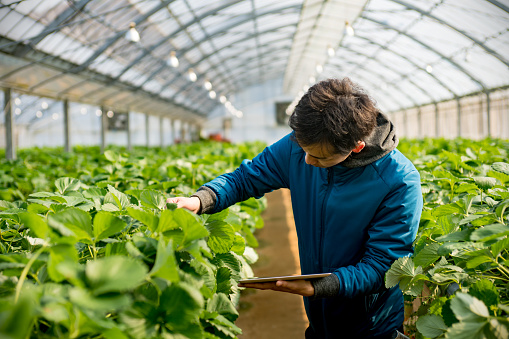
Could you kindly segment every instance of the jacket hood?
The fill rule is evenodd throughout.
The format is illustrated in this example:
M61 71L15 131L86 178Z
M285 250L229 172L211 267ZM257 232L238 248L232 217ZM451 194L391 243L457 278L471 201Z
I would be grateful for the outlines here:
M352 153L347 159L340 163L340 165L350 168L365 166L383 157L396 148L399 141L395 133L395 128L392 122L388 119L389 118L380 111L377 117L377 124L371 134L364 140L366 144L365 148L360 153Z

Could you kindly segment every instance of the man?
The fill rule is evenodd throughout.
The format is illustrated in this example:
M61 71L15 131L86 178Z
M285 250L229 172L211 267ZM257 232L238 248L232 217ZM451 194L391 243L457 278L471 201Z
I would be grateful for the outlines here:
M329 277L310 281L305 280L243 285L251 288L269 289L302 295L310 324L306 332L306 338L394 338L403 326L403 297L398 287L386 289L384 283L385 273L397 258L412 255L412 245L417 232L422 206L422 199L419 174L413 165L396 148L398 142L393 125L377 108L368 95L359 87L347 79L331 79L317 83L302 97L288 121L293 132L267 148L251 161L245 160L235 172L222 175L201 187L191 198L172 198L167 201L197 213L215 213L249 197L259 197L268 192L282 187L290 189L298 238L302 274L333 272Z

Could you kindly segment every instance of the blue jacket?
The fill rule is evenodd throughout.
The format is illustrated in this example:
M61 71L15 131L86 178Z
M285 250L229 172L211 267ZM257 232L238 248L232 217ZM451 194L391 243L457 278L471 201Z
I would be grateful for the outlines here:
M412 245L416 235L422 207L422 198L419 174L411 162L395 149L379 159L365 166L349 168L339 164L330 168L318 168L305 163L305 151L288 135L266 149L251 161L245 160L237 170L219 177L204 186L215 192L217 200L212 214L250 197L259 197L270 191L281 188L290 188L299 248L302 274L332 272L338 276L340 284L338 297L321 299L303 298L311 329L320 338L371 338L389 334L403 323L403 297L398 287L387 290L384 284L385 273L397 258L412 255Z

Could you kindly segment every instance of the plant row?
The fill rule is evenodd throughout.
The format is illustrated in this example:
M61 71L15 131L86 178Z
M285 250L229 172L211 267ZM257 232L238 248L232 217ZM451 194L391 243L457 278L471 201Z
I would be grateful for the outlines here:
M463 139L452 140L436 139L428 139L421 141L403 141L398 148L411 159L420 172L424 205L413 256L401 258L394 263L386 275L386 288L398 285L404 293L408 306L407 331L417 338L507 338L509 327L509 228L508 224L509 204L509 184L508 143L500 140L471 141Z
M232 145L203 143L162 149L137 149L129 155L119 150L110 150L101 155L96 148L75 148L74 153L63 153L49 149L33 149L20 152L20 160L1 163L3 199L0 204L0 336L9 338L234 338L242 332L234 323L238 315L236 307L239 295L237 280L252 275L250 265L258 259L253 248L258 245L252 231L264 225L260 215L266 201L251 199L211 216L199 216L165 202L168 197L191 194L202 184L220 174L232 170L245 158L251 158L261 150L261 144Z

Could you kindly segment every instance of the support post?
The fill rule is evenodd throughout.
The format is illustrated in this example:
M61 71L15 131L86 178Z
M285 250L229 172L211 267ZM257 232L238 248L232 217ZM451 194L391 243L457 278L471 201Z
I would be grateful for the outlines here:
M63 106L64 126L64 151L66 152L70 152L71 147L70 146L71 142L70 141L70 107L68 99L63 100Z
M435 113L435 137L438 138L440 134L440 133L439 126L440 128L439 119L439 113L438 104L436 103L434 103Z
M186 141L186 129L185 122L183 121L181 121L181 134L180 132L181 137L180 140L181 138L181 143L185 143Z
M419 138L423 138L422 116L422 112L420 107L419 106L417 114L418 126L418 136Z
M101 145L100 143L101 149L101 153L104 153L106 142L106 133L108 121L106 109L105 107L101 107L101 113L102 111L101 118Z
M176 135L175 132L175 121L173 118L170 122L171 136L171 140L170 144L173 145L175 144Z
M486 92L486 96L487 102L486 100L487 105L486 109L487 119L487 134L488 138L491 138L492 133L491 132L491 103L490 92L488 91Z
M6 139L6 149L5 153L6 155L6 159L11 160L16 159L16 154L14 146L14 118L11 99L12 97L12 93L10 88L6 88L4 91L4 108Z
M404 133L405 137L409 138L408 117L408 113L407 111L403 111L403 115Z
M131 151L132 149L131 135L130 126L130 111L126 112L126 121L127 143L127 147L128 151Z
M145 124L146 140L146 147L149 147L150 143L149 136L149 116L147 113L145 116Z
M460 98L458 97L456 97L457 107L457 136L460 137L462 136L461 129L462 128L461 123L461 105Z
M164 145L164 130L163 126L164 120L162 116L161 115L159 124L160 140L160 147L162 148Z

